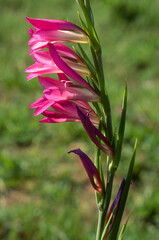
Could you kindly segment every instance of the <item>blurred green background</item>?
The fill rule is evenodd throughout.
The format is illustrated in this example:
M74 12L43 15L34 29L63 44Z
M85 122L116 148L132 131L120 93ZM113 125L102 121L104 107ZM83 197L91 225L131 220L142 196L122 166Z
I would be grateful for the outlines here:
M24 69L33 63L32 58L28 55L29 49L26 43L29 39L28 30L30 26L25 20L25 16L36 18L47 18L67 20L79 24L77 13L79 9L74 0L0 0L0 240L90 240L95 239L95 235L97 218L94 194L86 175L79 160L75 156L66 154L70 150L79 147L93 158L94 145L90 143L81 125L77 123L51 124L44 124L37 122L42 117L33 117L33 110L29 109L29 105L41 96L42 90L35 78L27 83ZM158 162L159 152L159 129L158 114L159 86L158 78L159 74L158 62L159 58L159 19L158 15L159 5L159 0L98 0L91 1L95 19L96 28L100 38L103 49L103 59L112 108L114 126L117 126L125 81L127 81L129 90L127 123L124 148L122 158L115 181L115 190L119 187L120 181L126 174L135 139L138 138L138 149L132 185L123 221L131 214L128 226L125 233L125 239L129 240L150 239L158 239L159 215L159 166Z

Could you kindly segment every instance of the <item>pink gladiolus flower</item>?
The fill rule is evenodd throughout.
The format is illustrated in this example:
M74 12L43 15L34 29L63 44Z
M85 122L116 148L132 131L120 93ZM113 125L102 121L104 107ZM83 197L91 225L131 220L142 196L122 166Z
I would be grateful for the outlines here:
M72 84L69 86L67 86L67 80L65 85L65 81L60 81L47 77L39 77L39 80L42 86L46 88L47 89L43 91L45 97L49 100L54 100L54 102L56 102L66 100L77 100L89 102L93 102L100 101L100 97L97 94L93 93L86 89L80 88L79 86Z
M111 158L113 157L113 151L111 145L105 136L94 126L90 120L89 116L89 112L88 111L85 115L77 106L77 111L83 125L88 135L91 139L98 147L100 149L107 155ZM103 144L97 139L97 137L103 141L105 143Z
M102 183L99 173L97 169L88 156L83 152L79 149L76 149L69 152L70 153L72 152L78 155L79 156L82 163L87 173L91 183L94 189L100 194L102 193ZM94 179L96 179L97 183L95 183Z
M39 76L43 74L58 73L63 73L55 63L52 57L49 52L45 51L41 51L33 54L33 58L35 63L26 69L25 71L29 73L27 77L28 80L37 76ZM75 71L79 74L87 76L91 73L88 70L88 69L81 59L74 54L74 55L70 52L64 52L63 48L62 50L60 49L63 54L61 57L61 59ZM72 58L70 57L71 55L72 54ZM69 48L65 49L68 50L68 49Z
M47 77L39 77L39 80L40 84L47 90L44 90L44 96L39 99L30 106L32 108L36 108L35 115L42 114L48 118L43 119L42 122L58 122L71 121L80 122L80 119L77 113L77 111L76 107L78 106L85 112L91 111L90 117L94 124L96 125L99 123L99 119L92 109L86 101L97 101L101 98L99 96L90 92L86 89L82 89L73 84L64 74L59 74L59 77L60 81ZM45 111L50 107L51 107L57 112L51 111ZM70 101L72 100L76 101L74 102Z
M99 123L99 119L95 112L91 108L88 103L87 103L80 101L76 101L76 103L75 103L71 101L61 101L51 105L51 106L54 111L50 111L46 110L41 113L47 118L42 119L40 122L50 123L69 122L81 122L81 121L77 113L77 109L76 111L77 106L81 108L83 111L87 112L89 108L90 112L91 110L90 118L94 125L98 125ZM35 114L36 116L38 112L39 114L39 108L37 108L35 112Z
M28 43L31 47L30 55L31 54L40 49L45 48L48 43L58 43L71 42L84 43L88 43L88 39L87 35L81 28L74 24L70 22L66 21L58 20L38 19L34 19L26 17L27 21L32 24L35 30L31 29L29 29L29 33L31 37L30 41Z

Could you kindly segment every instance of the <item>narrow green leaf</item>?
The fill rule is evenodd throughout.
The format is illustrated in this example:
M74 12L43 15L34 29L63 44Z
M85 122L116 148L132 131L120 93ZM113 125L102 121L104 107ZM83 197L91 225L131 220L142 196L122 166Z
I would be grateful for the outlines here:
M118 232L120 225L120 224L124 210L128 194L132 178L134 166L136 153L137 139L134 146L133 156L132 154L132 156L129 167L126 180L125 183L124 189L121 197L117 213L116 218L111 231L109 235L109 236L108 240L116 240L117 238Z
M87 23L87 28L81 17L80 18L80 14L79 17L83 27L89 36L90 37L90 41L91 41L93 45L96 50L101 47L98 46L100 46L98 37L96 32L94 28L94 24L93 15L91 8L90 6L89 8L89 3L87 0L86 5L85 5L83 0L78 0L78 2L83 12L85 19Z
M100 103L95 102L93 103L92 103L96 110L97 115L100 117L100 121L102 122L102 129L106 134L107 130L107 127L105 119L104 114L102 110L103 110Z
M88 31L88 29L86 25L82 19L82 18L79 12L78 11L78 16L82 26L83 30L88 34L89 34Z
M95 81L92 80L92 76L91 78L87 77L86 78L87 82L92 86L93 86L94 89L99 96L100 94L100 92L98 87Z
M92 24L94 25L94 20L92 11L90 3L90 0L85 0L85 3L86 7L88 10L91 20Z
M79 43L78 45L79 47L81 52L83 61L84 61L91 73L93 79L97 84L98 81L96 75L96 71L94 67L89 58ZM99 93L99 88L98 91Z
M88 29L91 30L92 28L92 24L90 16L88 11L85 5L83 0L78 0L78 2L82 10L86 20Z
M102 196L104 196L105 190L105 184L103 172L102 165L101 156L100 158L101 151L96 145L95 156L94 163L99 172L101 178L102 184ZM96 192L95 191L95 195L98 208L102 207L101 206L101 199L98 193ZM98 128L100 131L101 129L101 121Z
M114 156L112 169L114 170L114 169L116 170L117 168L121 157L122 147L124 137L125 127L126 118L127 102L127 86L126 84L124 91L123 99L122 110L120 122L118 133L117 140L117 145L116 147Z
M82 47L81 44L78 44L78 46L84 59L88 62L91 67L92 68L93 68L94 73L95 71L95 69L93 65L85 52Z
M117 129L115 127L113 138L112 144L112 148L115 149L116 148L117 138Z
M84 0L77 0L77 2L82 9L84 5Z
M102 161L100 156L99 159L99 171L101 178L102 183L103 193L104 195L105 189L105 181L103 172Z
M120 124L119 129L119 138L123 140L125 127L126 112L127 106L127 84L126 84L124 92L123 100L122 111Z

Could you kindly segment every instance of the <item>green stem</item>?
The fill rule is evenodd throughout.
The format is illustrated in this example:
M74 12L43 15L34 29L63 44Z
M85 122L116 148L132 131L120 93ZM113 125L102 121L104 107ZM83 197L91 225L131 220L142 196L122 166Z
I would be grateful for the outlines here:
M112 119L111 116L111 109L108 93L106 87L104 76L102 60L101 53L99 57L98 55L98 61L100 69L100 73L99 77L102 79L99 81L102 98L102 101L104 109L105 115L106 113L107 124L108 138L111 143L113 139Z
M102 232L103 232L106 221L106 212L104 211L100 211L99 209L98 216L98 223L97 227L96 240L101 240Z
M95 68L96 68L97 76L100 88L101 93L102 103L106 117L107 129L106 136L107 136L109 141L112 142L113 138L112 120L111 115L111 107L108 94L106 87L104 76L103 66L102 61L102 56L101 50L99 45L98 50L96 49L94 50L95 47L90 43L90 46L94 62Z

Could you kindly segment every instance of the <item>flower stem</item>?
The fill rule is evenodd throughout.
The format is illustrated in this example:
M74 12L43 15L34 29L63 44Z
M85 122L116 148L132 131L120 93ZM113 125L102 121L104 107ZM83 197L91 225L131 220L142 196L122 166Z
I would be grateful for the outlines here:
M98 223L97 227L96 240L101 240L101 238L104 227L106 216L106 212L104 211L100 211L99 209L98 216Z
M111 117L111 107L108 94L106 87L106 85L104 75L102 60L102 54L100 46L98 46L98 49L95 49L95 45L94 47L90 42L90 46L94 62L94 63L96 70L97 74L97 78L99 83L101 93L102 103L104 110L106 118L107 128L107 130L106 135L109 141L112 142L113 138L112 118Z

